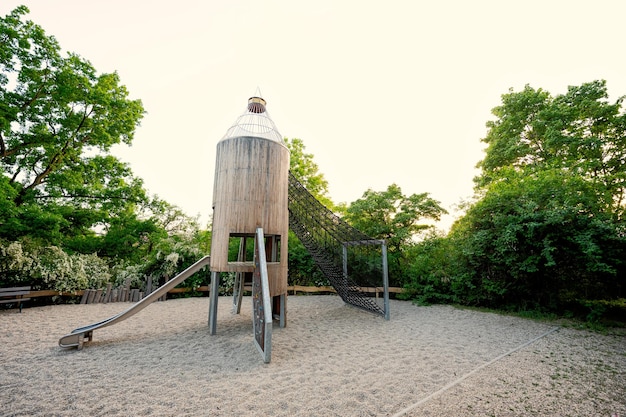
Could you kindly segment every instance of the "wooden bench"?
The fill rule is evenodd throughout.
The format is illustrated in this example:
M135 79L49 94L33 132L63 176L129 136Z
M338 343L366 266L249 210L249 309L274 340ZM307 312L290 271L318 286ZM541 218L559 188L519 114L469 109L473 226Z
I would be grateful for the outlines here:
M30 295L31 286L21 286L23 287L0 288L0 304L7 303L17 303L19 308L20 314L22 311L22 303L31 299L27 296Z

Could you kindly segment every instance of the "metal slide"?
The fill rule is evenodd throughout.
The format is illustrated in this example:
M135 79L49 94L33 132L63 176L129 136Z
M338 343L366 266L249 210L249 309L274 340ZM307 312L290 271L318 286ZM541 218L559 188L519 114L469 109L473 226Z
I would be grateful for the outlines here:
M59 346L65 348L77 347L79 350L82 349L85 339L90 342L92 339L93 330L112 325L124 320L134 315L142 310L150 304L166 294L170 290L209 264L210 260L210 256L205 256L150 294L124 311L116 315L102 321L74 329L71 333L59 339Z

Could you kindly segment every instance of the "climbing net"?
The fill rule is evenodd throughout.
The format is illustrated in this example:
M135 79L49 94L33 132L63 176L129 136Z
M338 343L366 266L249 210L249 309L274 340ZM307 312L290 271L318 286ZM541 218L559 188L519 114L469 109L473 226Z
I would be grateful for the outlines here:
M311 255L317 265L344 301L349 304L389 318L386 246L385 241L373 239L349 225L317 200L297 179L290 171L289 176L289 223L291 228ZM377 296L379 288L383 294L382 300ZM377 297L372 297L373 292Z

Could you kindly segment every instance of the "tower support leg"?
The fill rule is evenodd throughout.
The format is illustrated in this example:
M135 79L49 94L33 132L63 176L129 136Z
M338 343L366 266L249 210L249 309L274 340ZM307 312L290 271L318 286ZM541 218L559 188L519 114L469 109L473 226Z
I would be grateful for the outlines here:
M287 294L285 293L277 296L272 296L272 309L273 317L274 321L278 320L280 328L286 327L286 315L287 307L286 309Z
M286 325L286 309L287 311L286 305L287 299L287 295L288 294L284 293L279 296L280 298L280 315L279 324L280 328L284 328Z
M218 306L219 284L219 278L220 276L218 272L212 270L211 277L210 302L209 309L208 321L209 329L211 335L215 335L217 327L217 310Z

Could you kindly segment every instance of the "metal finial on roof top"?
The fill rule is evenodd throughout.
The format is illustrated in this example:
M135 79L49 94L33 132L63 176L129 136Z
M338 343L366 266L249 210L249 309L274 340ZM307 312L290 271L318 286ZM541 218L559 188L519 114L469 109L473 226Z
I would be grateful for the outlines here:
M267 110L265 108L266 102L263 98L259 97L251 97L248 101L248 111L249 111L253 113L263 113Z

